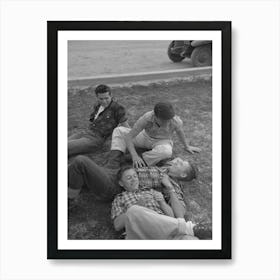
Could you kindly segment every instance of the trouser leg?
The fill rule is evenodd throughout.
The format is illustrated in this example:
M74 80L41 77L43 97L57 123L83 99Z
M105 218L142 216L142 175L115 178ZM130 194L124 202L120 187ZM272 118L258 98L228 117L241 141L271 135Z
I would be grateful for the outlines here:
M122 127L118 127L116 128L115 128L112 135L111 150L118 150L123 152L124 154L126 151L126 146L125 137L131 130L130 128ZM151 149L153 144L153 143L143 130L133 139L133 143L135 147L142 148Z
M130 128L119 126L121 127L117 127L113 130L111 144L111 150L116 150L120 151L124 153L126 152L126 147L125 136L129 133L131 129Z
M121 163L123 155L123 152L122 152L118 150L111 150L108 156L108 158L107 163L103 166L110 169L119 170L120 168Z
M126 230L126 239L196 239L193 235L192 226L193 228L192 222L185 222L185 220L180 218L178 219L164 215L161 215L150 209L136 205L134 205L127 210L126 215L127 217L125 226Z
M172 155L172 144L170 143L158 143L153 146L152 150L145 152L142 154L143 158L149 167L155 165L162 160L170 158Z
M83 134L80 132L76 133L75 133L71 135L68 137L68 141L82 138Z
M153 139L147 135L143 130L140 134L135 137L134 142L134 146L149 149L149 151L143 153L142 156L148 166L152 166L157 164L159 162L164 159L170 158L172 155L172 150L173 144L172 140L166 139L161 140L157 140Z
M134 142L135 147L148 149L152 149L153 145L153 141L151 139L146 133L143 129L133 140L133 144Z
M88 187L96 196L98 198L102 200L112 200L115 195L121 191L115 180L115 175L113 170L107 169L98 165L93 161L87 157L83 156L77 156L69 166L68 169L68 183L69 189L76 190L81 190L84 185Z
M87 154L95 152L104 142L104 139L98 136L89 138L84 137L77 139L68 139L68 157L69 157L81 154Z
M152 149L142 154L143 158L149 167L155 164L164 159L172 157L172 140L165 140L155 141L148 136L143 130L133 140L134 147L141 148ZM125 136L130 132L131 128L122 127L118 127L114 129L112 136L111 150L118 150L124 153L126 152L126 147Z

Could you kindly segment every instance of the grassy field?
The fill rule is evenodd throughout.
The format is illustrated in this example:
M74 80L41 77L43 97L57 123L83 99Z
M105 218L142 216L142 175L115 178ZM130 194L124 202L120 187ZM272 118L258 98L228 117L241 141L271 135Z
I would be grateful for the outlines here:
M137 85L125 88L117 87L112 90L117 100L126 107L128 112L130 126L144 113L153 109L154 104L161 100L172 102L178 114L184 122L184 131L191 144L201 148L202 152L195 155L191 155L184 151L182 146L174 135L174 155L188 158L195 162L199 170L199 177L191 182L184 183L184 191L187 208L186 220L191 220L195 222L212 220L212 86L211 81L202 80L193 82L185 81L179 81L171 83L151 84L148 86L143 86ZM68 223L69 227L68 234L69 239L114 239L121 238L119 233L114 231L110 217L110 204L96 201L91 193L86 190L84 190L79 198L78 205L68 211L69 216ZM86 89L74 92L70 89L68 95L68 129L69 135L80 129L88 126L88 119L96 96ZM110 148L109 140L99 152L90 156L98 163L103 164L106 156Z

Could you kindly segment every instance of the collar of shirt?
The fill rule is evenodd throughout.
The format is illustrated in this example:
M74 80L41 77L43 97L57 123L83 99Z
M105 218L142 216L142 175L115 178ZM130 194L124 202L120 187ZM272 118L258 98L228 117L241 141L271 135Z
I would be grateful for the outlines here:
M109 105L105 108L104 109L102 112L99 112L100 107L104 107L100 105L102 104L98 104L94 106L94 111L92 115L91 116L90 121L93 121L97 119L97 118L100 114L101 113L109 109L115 102L113 98L112 99Z
M98 110L94 118L94 120L97 119L97 118L101 112L102 112L106 109L101 105L100 105Z

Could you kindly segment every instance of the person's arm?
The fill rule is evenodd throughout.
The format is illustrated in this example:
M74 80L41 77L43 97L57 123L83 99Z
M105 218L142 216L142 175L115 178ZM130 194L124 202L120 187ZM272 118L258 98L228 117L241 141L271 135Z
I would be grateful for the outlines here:
M121 195L117 195L114 200L112 204L111 213L111 217L113 221L114 227L117 231L118 231L124 228L125 226L125 222L126 216L125 211L126 211L122 202L122 197Z
M134 145L133 140L139 133L138 131L133 128L132 129L125 137L125 139L126 145L128 150L131 155L133 163L133 166L137 168L146 166L145 162L142 159L137 153Z
M114 227L116 231L118 231L124 228L125 226L126 214L122 214L118 216L114 219Z
M186 210L185 208L179 200L176 193L174 189L168 191L170 196L170 203L174 213L174 216L177 218L184 218L185 212L186 214Z
M154 192L154 197L155 199L158 203L161 209L164 213L166 215L172 217L174 217L174 214L172 209L166 202L162 194L162 193L155 191Z
M164 174L161 182L167 190L169 194L171 207L174 213L174 216L177 218L184 218L185 212L186 212L185 208L180 201L178 197L172 184L169 179L169 176L165 174Z
M133 143L133 139L146 127L147 123L147 113L137 120L130 132L126 135L125 139L126 145L128 150L131 155L133 162L134 167L142 167L146 166L145 162L142 159L137 153L135 149L135 147Z
M176 129L176 133L180 141L183 145L185 150L192 154L195 152L200 152L201 150L200 148L192 146L190 146L187 142L183 129L181 127L177 127Z

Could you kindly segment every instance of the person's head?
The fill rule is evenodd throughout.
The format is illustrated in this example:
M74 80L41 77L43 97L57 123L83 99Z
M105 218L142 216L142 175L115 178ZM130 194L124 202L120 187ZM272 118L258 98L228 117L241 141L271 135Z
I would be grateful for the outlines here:
M197 176L197 169L195 165L186 160L184 160L182 159L178 157L174 159L168 162L167 161L168 169L168 174L172 177L176 178L183 181L190 181L196 178Z
M122 186L125 190L129 192L133 192L137 190L139 186L139 181L138 176L135 170L132 166L123 166L119 171L117 175L117 178L120 186Z
M174 109L171 103L167 102L160 102L155 105L154 110L155 117L159 120L164 122L169 120L173 118L175 115Z
M104 106L102 107L107 107L111 102L112 99L111 90L109 86L101 84L102 85L98 85L95 89L96 96L100 105Z

